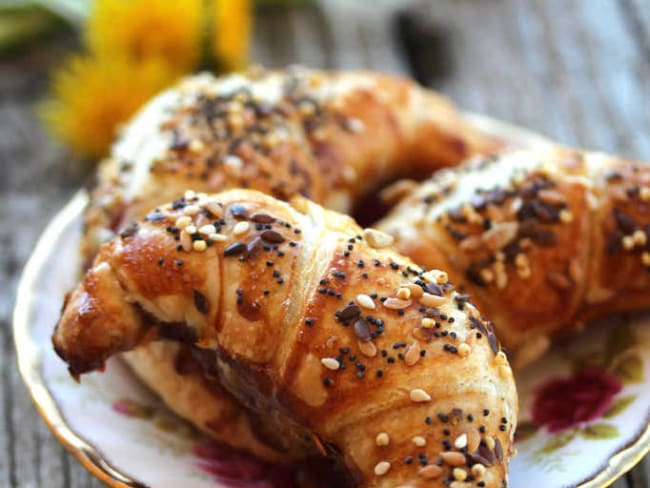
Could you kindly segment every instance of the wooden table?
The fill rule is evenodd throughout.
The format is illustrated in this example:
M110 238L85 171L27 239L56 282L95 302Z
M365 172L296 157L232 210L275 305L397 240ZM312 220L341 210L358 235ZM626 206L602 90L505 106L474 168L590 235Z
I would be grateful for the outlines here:
M438 0L429 2L347 1L324 1L318 6L261 10L255 34L254 58L265 65L279 66L294 62L322 68L370 68L414 75L420 81L446 93L465 109L482 112L540 131L564 143L613 152L650 161L650 0ZM68 163L69 155L49 141L38 124L32 106L46 91L46 74L72 43L68 35L0 60L0 221L3 225L0 241L0 487L62 487L101 486L59 445L38 417L22 384L15 364L10 319L15 287L20 271L44 225L89 175L89 169ZM649 487L650 461L646 461L616 483L614 487Z

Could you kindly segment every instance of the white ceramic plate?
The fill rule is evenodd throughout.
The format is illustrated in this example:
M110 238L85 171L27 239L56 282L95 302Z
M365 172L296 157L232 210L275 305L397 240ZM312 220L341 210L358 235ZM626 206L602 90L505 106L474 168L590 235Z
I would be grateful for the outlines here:
M88 470L111 486L200 487L289 487L293 469L266 465L248 456L210 443L186 423L170 413L158 399L149 392L119 360L110 361L105 373L86 375L80 385L71 380L64 363L52 351L50 336L59 314L64 295L77 281L79 267L78 246L81 229L81 214L88 198L80 192L52 221L42 236L27 265L18 289L18 298L14 314L14 332L20 371L39 412L59 441L69 449ZM517 379L521 405L518 453L511 465L510 486L531 488L598 487L607 485L628 470L650 450L650 315L632 317L616 317L594 326L519 373ZM542 146L550 144L545 138L482 116L471 115L477 126L526 146Z

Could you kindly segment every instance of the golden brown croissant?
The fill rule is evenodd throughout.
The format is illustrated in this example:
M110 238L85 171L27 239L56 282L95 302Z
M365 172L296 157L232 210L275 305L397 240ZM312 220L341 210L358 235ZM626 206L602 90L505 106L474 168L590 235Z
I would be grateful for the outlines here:
M372 230L363 231L349 217L326 210L304 199L294 200L293 207L256 191L236 190L209 197L191 194L151 213L145 221L126 230L102 248L82 283L69 295L52 342L74 375L100 368L109 356L159 338L188 345L207 354L222 383L241 403L300 439L340 459L357 486L465 486L468 480L489 487L504 487L517 415L517 399L511 370L489 323L482 320L467 296L456 292L442 271L427 272L389 249L390 237Z
M507 348L518 349L517 363L525 363L542 352L553 334L571 332L585 320L616 312L647 308L650 301L650 165L598 154L558 148L544 152L507 151L495 156L478 158L459 168L440 172L411 192L378 227L396 237L395 248L423 266L445 268L455 284L462 284L482 311L497 324L499 337Z
M108 160L102 164L85 219L84 255L91 260L100 243L124 225L142 218L152 207L175 199L189 188L199 191L214 192L234 188L256 189L284 200L300 194L333 209L349 213L354 202L381 183L398 176L429 175L434 169L459 162L474 153L482 153L499 147L500 143L478 131L463 121L449 101L405 79L369 72L323 72L296 68L283 71L256 71L216 78L207 74L191 77L152 100L126 128Z

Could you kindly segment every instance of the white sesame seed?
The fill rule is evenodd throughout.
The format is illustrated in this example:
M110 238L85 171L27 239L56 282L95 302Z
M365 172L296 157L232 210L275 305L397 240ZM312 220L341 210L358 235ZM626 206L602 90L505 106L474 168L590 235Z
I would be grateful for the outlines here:
M571 223L573 220L573 213L566 209L564 209L559 212L559 220L564 223Z
M397 291L396 293L396 297L403 300L407 300L411 298L411 292L408 288L404 287L400 287Z
M200 207L199 207L195 205L188 205L183 208L183 213L186 215L192 216L197 214L200 211Z
M377 435L375 440L377 446L386 446L389 444L390 440L388 433L384 432L382 432Z
M364 308L373 310L377 308L374 302L370 296L365 294L360 294L358 295L357 295L356 299L359 305Z
M209 234L208 238L213 241L216 242L224 242L228 239L227 238L225 235L216 233L211 233L213 234Z
M460 466L466 463L465 455L460 452L447 451L440 454L443 461L447 464L451 466Z
M463 433L455 439L454 444L455 448L461 449L467 446L468 438L467 439L467 434Z
M195 225L191 224L191 225L186 226L184 230L189 234L191 235L196 233L197 231L197 229Z
M210 201L212 202L209 202L205 205L212 215L219 218L223 216L223 209L219 203L214 201Z
M476 464L471 467L471 474L476 478L482 478L485 474L486 470L484 465L479 463Z
M427 293L423 293L422 297L420 299L420 303L427 307L434 307L432 308L438 307L444 304L448 300L443 296L439 296Z
M202 141L198 139L195 139L190 142L188 147L191 152L199 152L204 149L205 145Z
M411 300L403 300L394 297L390 297L383 302L383 306L389 309L396 310L400 310L406 308L411 305Z
M184 216L180 217L176 220L175 225L178 229L183 229L192 223L192 218L189 216Z
M432 328L435 326L435 322L433 319L429 318L423 318L421 324L423 328Z
M643 265L646 266L650 266L650 253L648 252L643 252L641 256L641 260Z
M250 224L245 221L241 221L243 222L239 222L234 226L233 231L233 232L236 236L242 235L248 232L250 228Z
M367 341L363 342L359 340L357 343L360 351L364 356L371 357L375 357L377 354L377 348L373 341Z
M209 235L215 233L216 233L216 228L215 226L211 224L201 226L198 230L200 234Z
M431 401L431 397L427 392L422 389L417 388L419 389L414 389L410 391L410 399L414 402L426 402Z
M488 435L487 435L484 440L485 440L487 447L491 450L493 450L495 446L495 442L494 438Z
M634 238L630 235L629 235L622 237L622 245L625 250L632 250L635 246Z
M370 246L374 248L382 248L390 246L393 244L394 240L393 236L390 235L372 228L366 228L363 232L363 236Z
M206 241L202 240L197 240L193 242L193 249L200 252L204 251L207 249L207 245Z
M650 188L648 187L641 187L639 193L641 200L645 202L650 201Z
M639 229L635 230L632 236L636 245L639 246L643 246L646 244L647 240L647 236L645 232Z
M458 347L458 354L462 357L466 357L470 354L471 350L471 348L468 344L464 343L460 343Z
M467 477L467 473L464 469L457 467L453 469L452 473L455 480L460 481L464 481Z
M188 200L190 200L196 197L196 193L192 190L186 190L184 194L184 198Z
M417 474L421 477L428 480L439 478L442 475L443 471L441 467L434 464L430 464L426 466L419 469Z
M335 358L327 357L321 359L321 362L327 369L332 370L338 370L340 366L340 363Z
M193 246L191 236L186 231L182 231L180 235L180 243L184 251L188 252L192 250Z
M390 469L391 465L389 462L385 461L381 461L375 466L374 471L375 475L380 476L385 475Z
M446 272L439 270L434 269L424 273L423 277L430 282L436 283L440 285L448 283L448 276Z
M416 436L412 438L412 440L413 444L418 447L422 447L426 445L426 439L422 436Z

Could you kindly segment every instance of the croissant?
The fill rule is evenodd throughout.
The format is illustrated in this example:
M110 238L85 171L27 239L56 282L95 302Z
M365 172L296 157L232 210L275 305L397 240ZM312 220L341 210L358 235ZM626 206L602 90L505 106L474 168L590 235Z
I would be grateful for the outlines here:
M556 148L548 151L506 151L489 157L478 157L461 167L440 172L410 192L377 227L395 237L395 248L423 266L444 268L454 282L462 286L484 313L498 325L498 334L505 347L516 352L515 366L523 365L543 352L554 335L567 334L584 326L584 321L612 313L647 308L650 298L650 165L595 153Z
M327 210L300 197L289 204L252 190L234 190L211 196L190 194L157 210L104 245L80 284L69 294L53 337L54 348L76 376L102 367L109 356L158 339L182 344L206 354L222 385L245 406L318 450L337 458L356 487L466 486L469 481L488 487L505 487L517 415L517 398L511 369L489 322L484 321L467 296L456 291L443 271L426 271L388 248L391 237L370 229L362 230L350 217Z
M480 132L465 122L446 99L405 79L371 72L325 72L294 68L283 71L252 71L218 78L208 74L191 77L153 99L127 126L108 159L101 166L85 218L83 253L90 261L100 245L122 227L140 219L153 207L176 198L189 188L199 191L214 192L234 188L252 188L284 200L300 194L333 209L349 214L354 203L381 183L399 176L428 175L436 168L457 163L471 155L497 149L502 143Z

